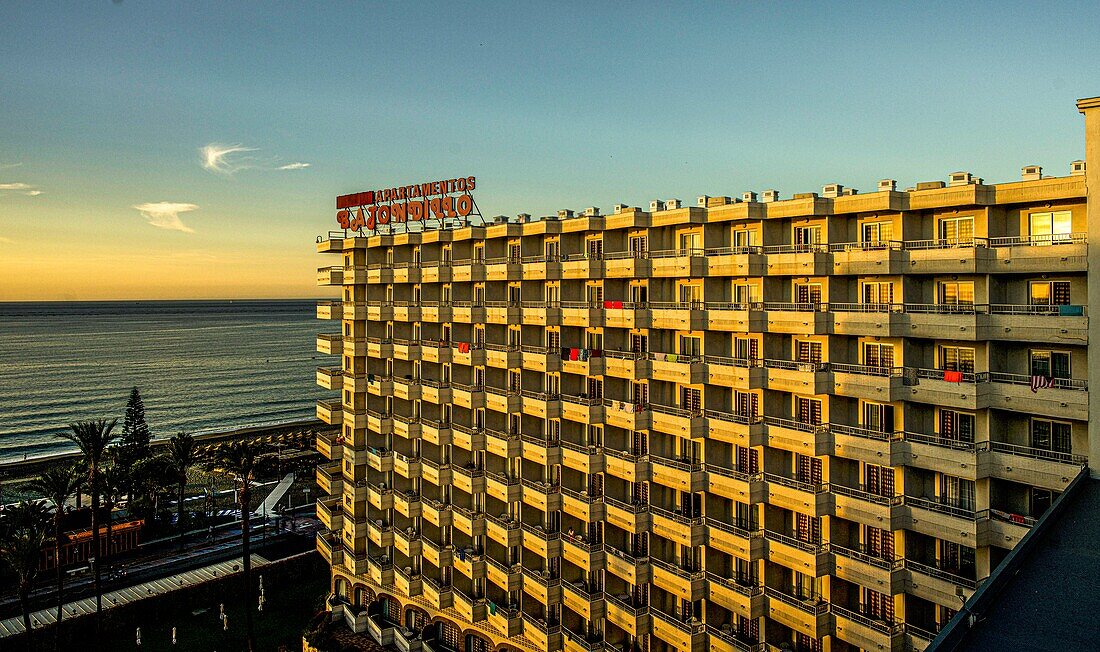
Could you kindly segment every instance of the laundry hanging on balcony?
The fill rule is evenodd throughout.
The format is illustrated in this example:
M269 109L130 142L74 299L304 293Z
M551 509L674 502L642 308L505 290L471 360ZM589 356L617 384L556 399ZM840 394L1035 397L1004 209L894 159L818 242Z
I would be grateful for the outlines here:
M963 373L960 371L956 371L946 370L944 374L943 380L947 382L957 383L961 383L963 380Z
M1032 375L1030 378L1030 388L1033 393L1037 393L1039 389L1048 388L1053 387L1053 378L1044 376Z

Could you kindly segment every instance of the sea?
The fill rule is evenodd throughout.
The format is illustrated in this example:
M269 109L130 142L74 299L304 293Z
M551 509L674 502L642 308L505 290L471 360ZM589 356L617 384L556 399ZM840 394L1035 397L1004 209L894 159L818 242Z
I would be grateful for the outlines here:
M165 438L182 431L197 433L315 418L315 400L333 394L315 385L315 367L338 365L338 359L315 352L316 334L338 330L316 320L315 300L238 300L230 301L167 301L0 303L0 463L73 450L72 445L57 436L75 420L119 418L119 433L131 387L138 387L144 401L146 417L155 438Z

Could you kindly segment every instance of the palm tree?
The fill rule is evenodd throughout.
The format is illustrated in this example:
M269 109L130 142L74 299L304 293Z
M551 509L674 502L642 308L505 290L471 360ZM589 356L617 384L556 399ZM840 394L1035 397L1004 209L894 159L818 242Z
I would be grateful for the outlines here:
M65 503L79 490L82 479L80 469L75 465L57 465L46 468L32 484L32 488L51 500L54 505L54 545L57 581L57 611L55 632L58 637L55 644L60 647L60 625L63 613L64 574L61 553L64 540L62 528Z
M0 558L14 572L18 579L18 591L25 632L25 644L28 651L35 649L32 644L33 632L30 614L30 592L41 561L42 548L45 543L49 511L44 501L24 501L3 511L3 525L0 529Z
M243 570L245 586L245 602L247 649L251 652L253 648L253 632L252 611L253 595L251 578L250 535L251 490L257 475L263 465L262 455L263 446L253 441L236 441L215 448L207 464L211 470L231 475L235 483L242 521Z
M72 442L79 448L87 473L87 488L91 498L91 513L92 545L90 554L93 558L99 556L99 542L100 478L101 466L107 450L117 437L112 432L117 422L117 418L109 422L103 419L84 421L70 424L70 432L60 434L59 436ZM101 637L101 621L102 601L100 563L93 563L94 588L96 596L96 641Z
M113 539L113 511L117 503L125 494L128 481L129 468L122 465L115 458L110 463L102 466L100 476L100 492L106 517L106 544L103 553L103 567L108 567Z
M177 484L177 525L180 534L179 541L181 549L183 545L184 529L183 523L184 509L184 496L188 478L188 470L199 462L199 456L193 436L187 433L181 432L171 438L168 443L168 455Z

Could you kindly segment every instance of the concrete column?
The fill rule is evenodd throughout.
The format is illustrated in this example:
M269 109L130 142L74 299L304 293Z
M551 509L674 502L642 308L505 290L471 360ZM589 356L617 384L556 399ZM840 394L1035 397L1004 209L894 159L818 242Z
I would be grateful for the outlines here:
M1089 464L1091 476L1100 479L1100 396L1094 400L1092 392L1100 392L1100 97L1077 100L1077 107L1085 117L1085 144L1088 247L1088 312L1089 318L1088 335L1089 339L1088 362L1089 371L1088 378L1090 391L1089 404Z

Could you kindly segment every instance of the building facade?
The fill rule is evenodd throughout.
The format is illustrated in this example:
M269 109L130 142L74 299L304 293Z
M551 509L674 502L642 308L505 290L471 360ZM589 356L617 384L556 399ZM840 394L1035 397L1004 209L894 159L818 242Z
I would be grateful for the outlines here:
M318 317L339 323L339 331L318 336L318 351L342 357L340 366L318 369L318 382L341 396L318 404L319 418L342 427L342 436L321 438L319 551L331 562L334 592L353 620L363 605L364 626L379 639L404 643L416 631L430 649L629 650L922 650L1086 464L1089 450L1088 294L1100 285L1088 281L1090 211L1086 181L1100 163L1088 159L1053 177L1030 165L1020 181L990 184L965 172L902 191L885 179L875 192L859 193L835 185L782 200L775 191L698 199L696 207L664 200L603 215L597 209L448 230L362 236L344 232L320 241L317 249L343 260L320 270L319 283L341 287L342 299L318 305ZM1092 101L1082 101L1091 134L1100 130Z

